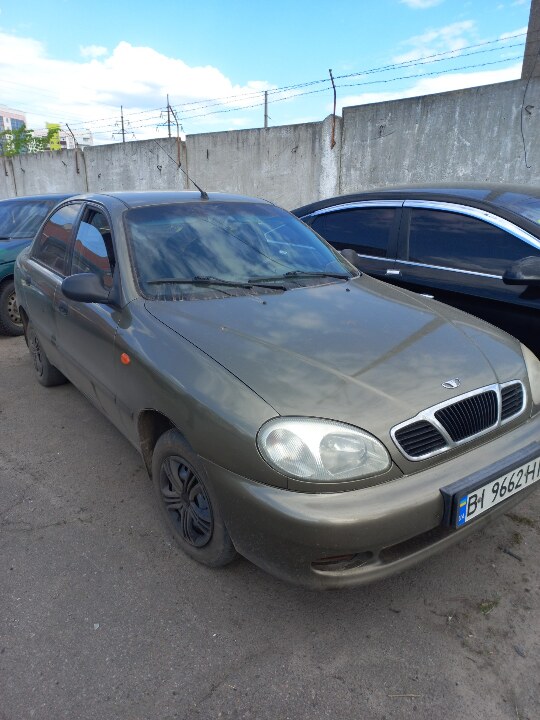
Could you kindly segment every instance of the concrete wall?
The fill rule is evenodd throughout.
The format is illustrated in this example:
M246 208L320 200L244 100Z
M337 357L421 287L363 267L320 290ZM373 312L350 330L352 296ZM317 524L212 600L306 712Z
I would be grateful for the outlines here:
M9 197L54 192L86 192L87 188L85 174L84 158L81 151L67 150L59 152L46 152L17 156L13 158L0 158L0 197Z
M97 146L84 149L88 192L123 190L183 190L187 188L187 182L183 173L178 167L178 145L176 139L161 139ZM180 160L182 168L186 166L186 144L180 140Z
M308 202L314 193L322 196L336 194L339 190L339 173L340 147L339 143L330 151L331 118L327 118L324 122L293 125L263 129L245 130L187 136L186 141L189 173L205 191L223 191L262 197L290 209ZM336 124L340 130L341 117Z
M522 80L445 93L376 104L345 108L343 115L343 132L340 189L342 193L396 184L459 181L526 183L540 185L540 138L539 134L540 102L540 79L532 79L529 84ZM528 153L525 160L524 143Z
M336 117L335 146L331 147L332 116L321 122L261 129L190 135L178 146L176 139L160 139L87 148L84 152L71 150L21 156L13 159L0 158L0 198L41 192L172 189L184 189L190 186L177 163L179 149L182 167L204 190L240 193L263 197L290 209L324 197L394 184L458 181L491 181L540 185L540 77L390 102L344 108L343 119Z

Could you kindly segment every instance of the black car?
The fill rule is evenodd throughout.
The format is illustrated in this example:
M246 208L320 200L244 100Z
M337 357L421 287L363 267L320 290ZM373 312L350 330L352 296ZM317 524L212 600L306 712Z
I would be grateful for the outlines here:
M48 194L13 198L0 201L0 334L7 335L23 335L23 327L18 308L15 292L13 275L15 260L19 252L29 245L46 216L53 207L70 195L64 194Z
M331 198L292 211L337 249L355 251L345 254L355 265L371 275L408 289L430 296L480 317L514 335L540 356L540 187L475 184L399 187Z

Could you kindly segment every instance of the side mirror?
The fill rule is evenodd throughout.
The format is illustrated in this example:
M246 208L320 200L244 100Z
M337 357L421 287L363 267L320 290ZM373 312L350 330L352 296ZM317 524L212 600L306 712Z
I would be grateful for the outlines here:
M529 256L517 261L505 272L502 279L505 284L512 285L526 285L536 287L540 287L540 257Z
M61 290L66 297L72 300L87 303L102 303L107 304L109 301L110 290L104 287L98 275L91 273L83 273L70 276L64 279L61 285Z

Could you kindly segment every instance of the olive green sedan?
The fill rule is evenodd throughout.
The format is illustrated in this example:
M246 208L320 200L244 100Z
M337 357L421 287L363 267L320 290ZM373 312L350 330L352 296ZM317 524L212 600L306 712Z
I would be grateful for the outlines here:
M505 333L472 316L362 274L295 217L267 202L225 194L144 192L85 195L66 200L50 214L32 244L18 258L14 275L20 311L37 378L46 387L70 380L140 451L152 480L162 516L184 552L205 565L225 565L239 553L280 578L317 589L359 585L401 571L462 538L526 498L540 480L540 361L525 347Z

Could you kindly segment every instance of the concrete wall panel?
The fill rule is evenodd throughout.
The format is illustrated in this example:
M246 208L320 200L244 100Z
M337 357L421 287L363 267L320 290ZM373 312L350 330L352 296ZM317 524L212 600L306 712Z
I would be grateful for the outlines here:
M453 181L526 183L540 185L540 137L538 133L538 121L540 117L540 80L532 80L527 88L527 82L519 80L494 85L382 103L345 108L343 116L343 146L341 162L341 192L345 193L396 184L448 182ZM527 161L525 161L524 142L527 149ZM521 133L523 113L523 138Z
M288 209L304 204L318 196L321 189L337 188L339 161L339 147L332 158L335 168L329 164L324 145L329 143L328 122L292 125L270 128L195 135L187 136L186 142L190 176L206 191L222 191L257 196L271 201Z
M86 170L88 182L88 191L93 192L132 190L183 190L187 188L185 178L178 166L178 147L176 139L161 139L106 145L87 148L84 153L86 162ZM185 143L180 140L180 155L182 167L186 165Z

